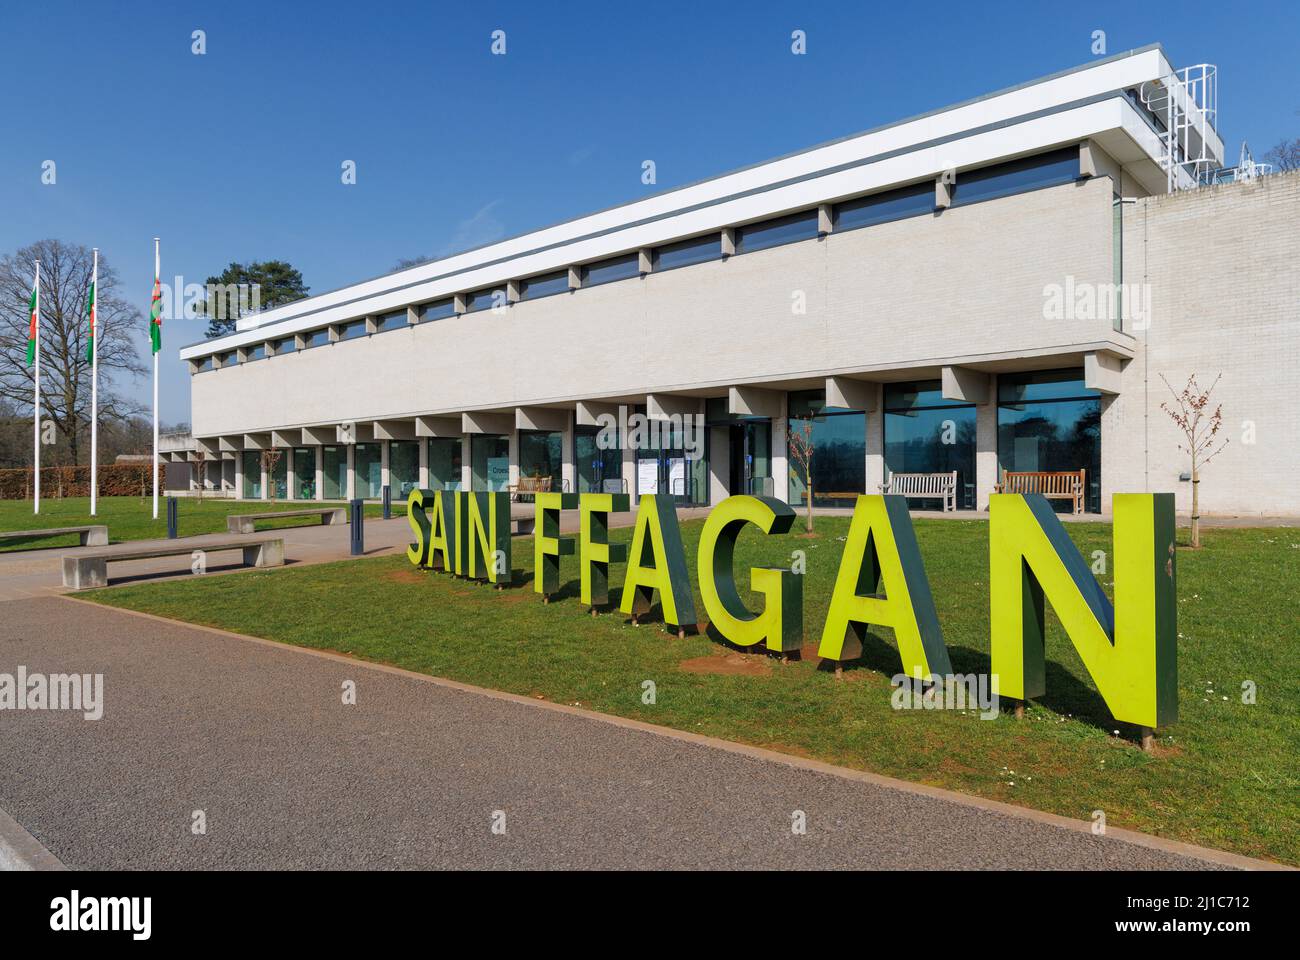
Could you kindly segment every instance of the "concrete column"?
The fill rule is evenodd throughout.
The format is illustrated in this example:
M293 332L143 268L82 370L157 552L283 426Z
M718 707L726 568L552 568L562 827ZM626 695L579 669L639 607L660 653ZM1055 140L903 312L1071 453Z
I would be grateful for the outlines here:
M788 393L780 392L780 415L772 419L771 425L772 460L771 467L773 486L773 496L780 501L789 503L788 415Z
M472 460L471 437L467 434L462 440L462 474L461 489L468 492L471 488L472 466Z
M565 421L562 442L562 479L563 489L570 492L577 492L577 482L575 456L575 426L573 413L565 410Z
M242 498L244 489L243 474L243 461L242 452L236 452L234 458L234 486L236 498Z
M996 375L989 375L990 401L976 407L977 416L976 427L976 510L988 510L989 499L999 478L997 454L997 406L995 401L997 386Z
M383 486L391 486L390 465L390 441L384 439L381 443L381 490Z
M730 451L728 426L715 426L707 428L710 432L709 441L709 505L716 505L729 496L729 459Z
M261 500L269 500L270 490L270 482L272 475L268 469L266 464L259 452L259 457L261 481Z
M346 499L351 500L357 496L357 488L355 471L356 467L356 448L354 444L346 444Z
M637 497L636 478L636 451L628 444L626 435L621 438L622 448L622 476L628 492L632 499L634 505Z
M421 437L418 441L418 459L419 467L418 482L421 489L429 489L428 439Z
M885 475L884 450L884 414L881 394L883 388L878 384L872 384L874 398L874 409L866 414L866 494L878 494Z
M286 499L291 500L298 500L296 488L297 483L296 458L294 448L288 448L283 455L287 457L286 472Z
M508 432L509 470L509 484L517 485L519 481L520 471L519 457L520 451L518 429L513 429Z
M315 455L315 495L317 500L324 500L324 450L323 446L318 445L314 447Z

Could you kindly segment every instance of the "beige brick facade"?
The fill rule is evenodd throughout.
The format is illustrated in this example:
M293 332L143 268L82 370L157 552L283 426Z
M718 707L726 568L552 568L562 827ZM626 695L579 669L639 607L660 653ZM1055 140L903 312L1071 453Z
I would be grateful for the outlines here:
M1300 516L1300 271L1300 170L1239 183L1146 198L1125 207L1124 254L1125 281L1150 283L1152 314L1149 330L1137 331L1138 351L1123 373L1124 392L1105 410L1103 429L1103 475L1112 490L1176 491L1179 511L1190 510L1190 483L1178 479L1190 464L1178 449L1181 433L1159 406L1170 397L1161 374L1179 391L1193 372L1204 385L1223 375L1213 398L1222 405L1227 448L1202 472L1201 507L1204 514L1273 515Z

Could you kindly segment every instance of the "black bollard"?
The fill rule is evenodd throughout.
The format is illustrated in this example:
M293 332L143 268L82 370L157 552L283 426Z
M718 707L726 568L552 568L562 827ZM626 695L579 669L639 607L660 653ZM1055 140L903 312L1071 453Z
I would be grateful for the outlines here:
M386 520L391 519L391 486L385 485L382 489L382 517Z
M168 539L178 539L178 499L175 497L167 497L167 535Z
M354 499L350 501L351 556L360 556L364 554L364 538L363 534L364 516L364 499Z

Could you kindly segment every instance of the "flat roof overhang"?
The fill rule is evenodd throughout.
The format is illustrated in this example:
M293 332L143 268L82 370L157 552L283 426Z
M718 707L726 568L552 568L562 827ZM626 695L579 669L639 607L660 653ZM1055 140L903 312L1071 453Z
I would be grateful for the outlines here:
M1092 139L1151 193L1163 192L1167 176L1157 161L1162 147L1158 133L1122 92L1172 71L1160 47L1151 47L746 169L385 276L349 286L239 320L237 333L181 348L180 358L188 360L369 315L377 315L452 295L717 230L931 178L944 171L967 169Z

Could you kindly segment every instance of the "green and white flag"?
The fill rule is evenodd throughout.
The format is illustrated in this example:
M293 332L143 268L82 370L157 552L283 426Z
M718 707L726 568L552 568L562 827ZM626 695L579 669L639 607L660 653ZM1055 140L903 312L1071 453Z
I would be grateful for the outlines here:
M152 353L157 354L161 349L162 304L159 278L156 277L151 301L149 329Z
M38 322L37 311L38 285L33 285L29 306L29 336L27 344L26 361L29 367L33 366L36 358Z

